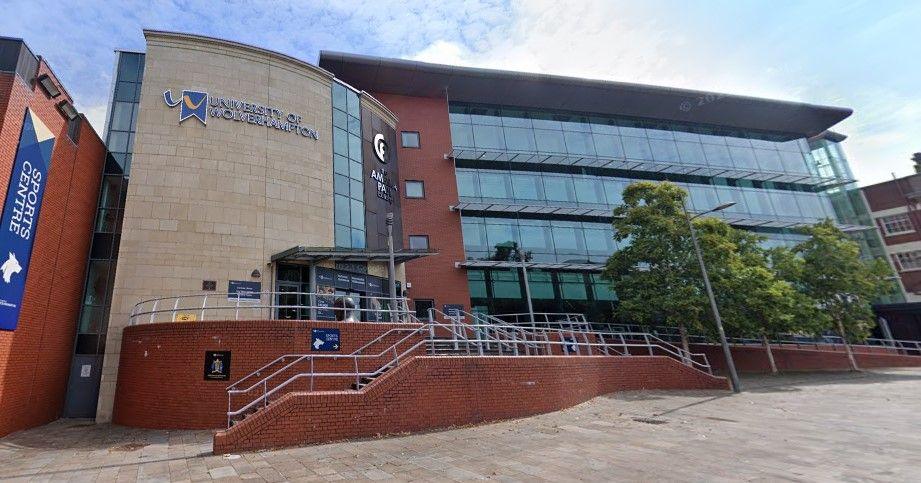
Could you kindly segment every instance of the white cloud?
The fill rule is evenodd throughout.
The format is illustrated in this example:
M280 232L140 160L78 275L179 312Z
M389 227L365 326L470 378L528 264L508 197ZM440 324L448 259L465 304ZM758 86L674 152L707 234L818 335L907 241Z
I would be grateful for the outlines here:
M854 172L863 185L888 179L892 170L904 175L911 171L910 152L921 148L915 133L921 132L921 98L907 98L891 89L861 85L851 80L849 74L863 59L846 59L849 63L841 68L817 53L804 51L791 35L802 28L802 23L746 24L744 37L733 35L728 11L723 17L702 6L668 9L661 5L599 1L572 3L546 0L516 1L511 6L510 26L469 44L447 37L438 38L407 57L430 62L576 76L851 107L855 109L855 116L833 128L851 136L845 143ZM893 15L885 15L880 23L891 24ZM761 20L754 13L749 22ZM848 74L835 76L840 69Z

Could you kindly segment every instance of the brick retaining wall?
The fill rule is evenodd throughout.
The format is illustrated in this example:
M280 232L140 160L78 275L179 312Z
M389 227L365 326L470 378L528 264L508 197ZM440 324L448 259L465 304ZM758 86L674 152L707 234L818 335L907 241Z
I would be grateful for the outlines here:
M780 347L773 345L772 351L778 370L783 372L806 371L849 370L850 368L846 354L841 346L820 345L808 348ZM860 368L904 367L914 367L921 366L921 356L900 355L894 349L878 348L867 348L872 352L856 352L855 357ZM739 372L754 373L770 373L770 367L766 351L762 346L730 346L734 362ZM700 352L706 354L715 372L725 372L725 360L721 347L714 344L691 344L690 348L692 352Z
M401 325L393 324L290 321L268 321L219 321L142 324L125 328L123 336L113 422L128 426L158 429L214 429L226 427L227 386L278 357L287 354L325 354L310 351L310 328L340 328L342 348L337 354L349 354L393 327L419 327L412 324ZM206 351L225 351L231 351L230 380L204 380L204 359ZM337 362L317 363L316 371L342 370L351 372L355 369L352 360L342 360ZM317 379L315 389L346 389L354 380ZM390 346L406 334L390 335L365 352L376 354ZM278 382L285 380L287 375L309 370L309 366L299 365L280 375ZM381 366L381 362L370 360L359 363L362 369ZM310 381L305 379L290 388L306 390Z
M728 389L727 381L689 368L668 357L545 356L525 357L459 357L416 357L388 373L363 391L298 392L287 394L270 406L232 427L215 435L213 448L216 454L418 431L521 417L563 409L610 392L641 389Z

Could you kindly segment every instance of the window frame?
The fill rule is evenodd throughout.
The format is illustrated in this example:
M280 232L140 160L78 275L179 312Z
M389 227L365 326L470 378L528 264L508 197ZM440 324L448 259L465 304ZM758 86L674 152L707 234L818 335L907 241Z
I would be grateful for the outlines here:
M421 136L419 131L400 131L400 140L401 148L410 149L421 149ZM405 140L405 134L415 134L416 144L415 146L407 146Z
M426 199L425 192L425 185L424 180L405 180L404 185L404 197L408 199ZM410 192L408 188L410 183L418 183L421 189L421 196L410 196Z
M429 235L425 234L412 234L407 237L407 244L410 250L430 250L431 247ZM425 239L425 248L413 248L413 243L412 242L414 238L419 239Z
M915 232L915 230L911 219L909 213L899 213L890 215L877 218L880 226L885 236L896 236ZM892 231L890 225L896 225L899 224L906 225L909 229L898 231Z
M900 272L916 271L921 270L921 250L910 250L912 251L898 252L893 254L893 256L898 265ZM906 264L903 260L903 256L907 259L912 258L916 265L917 266L906 266Z

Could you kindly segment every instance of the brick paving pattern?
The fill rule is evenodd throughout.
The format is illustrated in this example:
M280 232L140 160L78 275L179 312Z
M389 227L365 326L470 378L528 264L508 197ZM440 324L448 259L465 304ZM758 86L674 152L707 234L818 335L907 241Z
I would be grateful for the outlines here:
M592 480L694 480L698 481L779 480L841 480L911 481L921 472L921 435L918 431L918 409L921 405L921 369L904 369L858 373L825 373L744 377L745 393L735 396L723 391L637 391L603 396L565 411L500 423L424 434L233 455L211 456L211 432L142 430L76 421L60 421L0 439L0 478L26 481L67 480L71 481L206 480L319 481L349 479L378 480Z

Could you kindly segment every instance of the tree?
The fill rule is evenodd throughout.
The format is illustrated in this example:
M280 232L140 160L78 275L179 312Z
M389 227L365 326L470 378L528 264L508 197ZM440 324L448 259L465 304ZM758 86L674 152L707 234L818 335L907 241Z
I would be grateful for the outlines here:
M859 370L850 346L851 342L866 339L875 323L870 301L892 290L892 274L888 265L880 259L864 260L859 257L859 246L828 219L815 225L803 228L799 231L811 238L797 244L791 251L800 261L788 258L778 260L779 267L804 295L808 296L823 313L819 320L825 323L824 329L837 331L843 340L852 370Z
M780 333L803 330L802 322L810 319L800 316L813 304L811 300L799 293L792 284L781 278L772 270L768 251L762 247L763 237L751 232L736 229L721 220L711 218L700 220L696 225L704 256L727 332L735 336L759 338L764 346L773 374L778 372L769 341L771 337Z
M629 242L627 246L611 255L602 274L609 282L620 300L615 312L621 320L644 325L667 325L679 328L682 334L682 343L687 348L687 329L703 330L701 323L707 302L700 285L700 276L682 207L686 192L672 183L637 182L630 185L623 192L623 204L614 209L615 240Z

